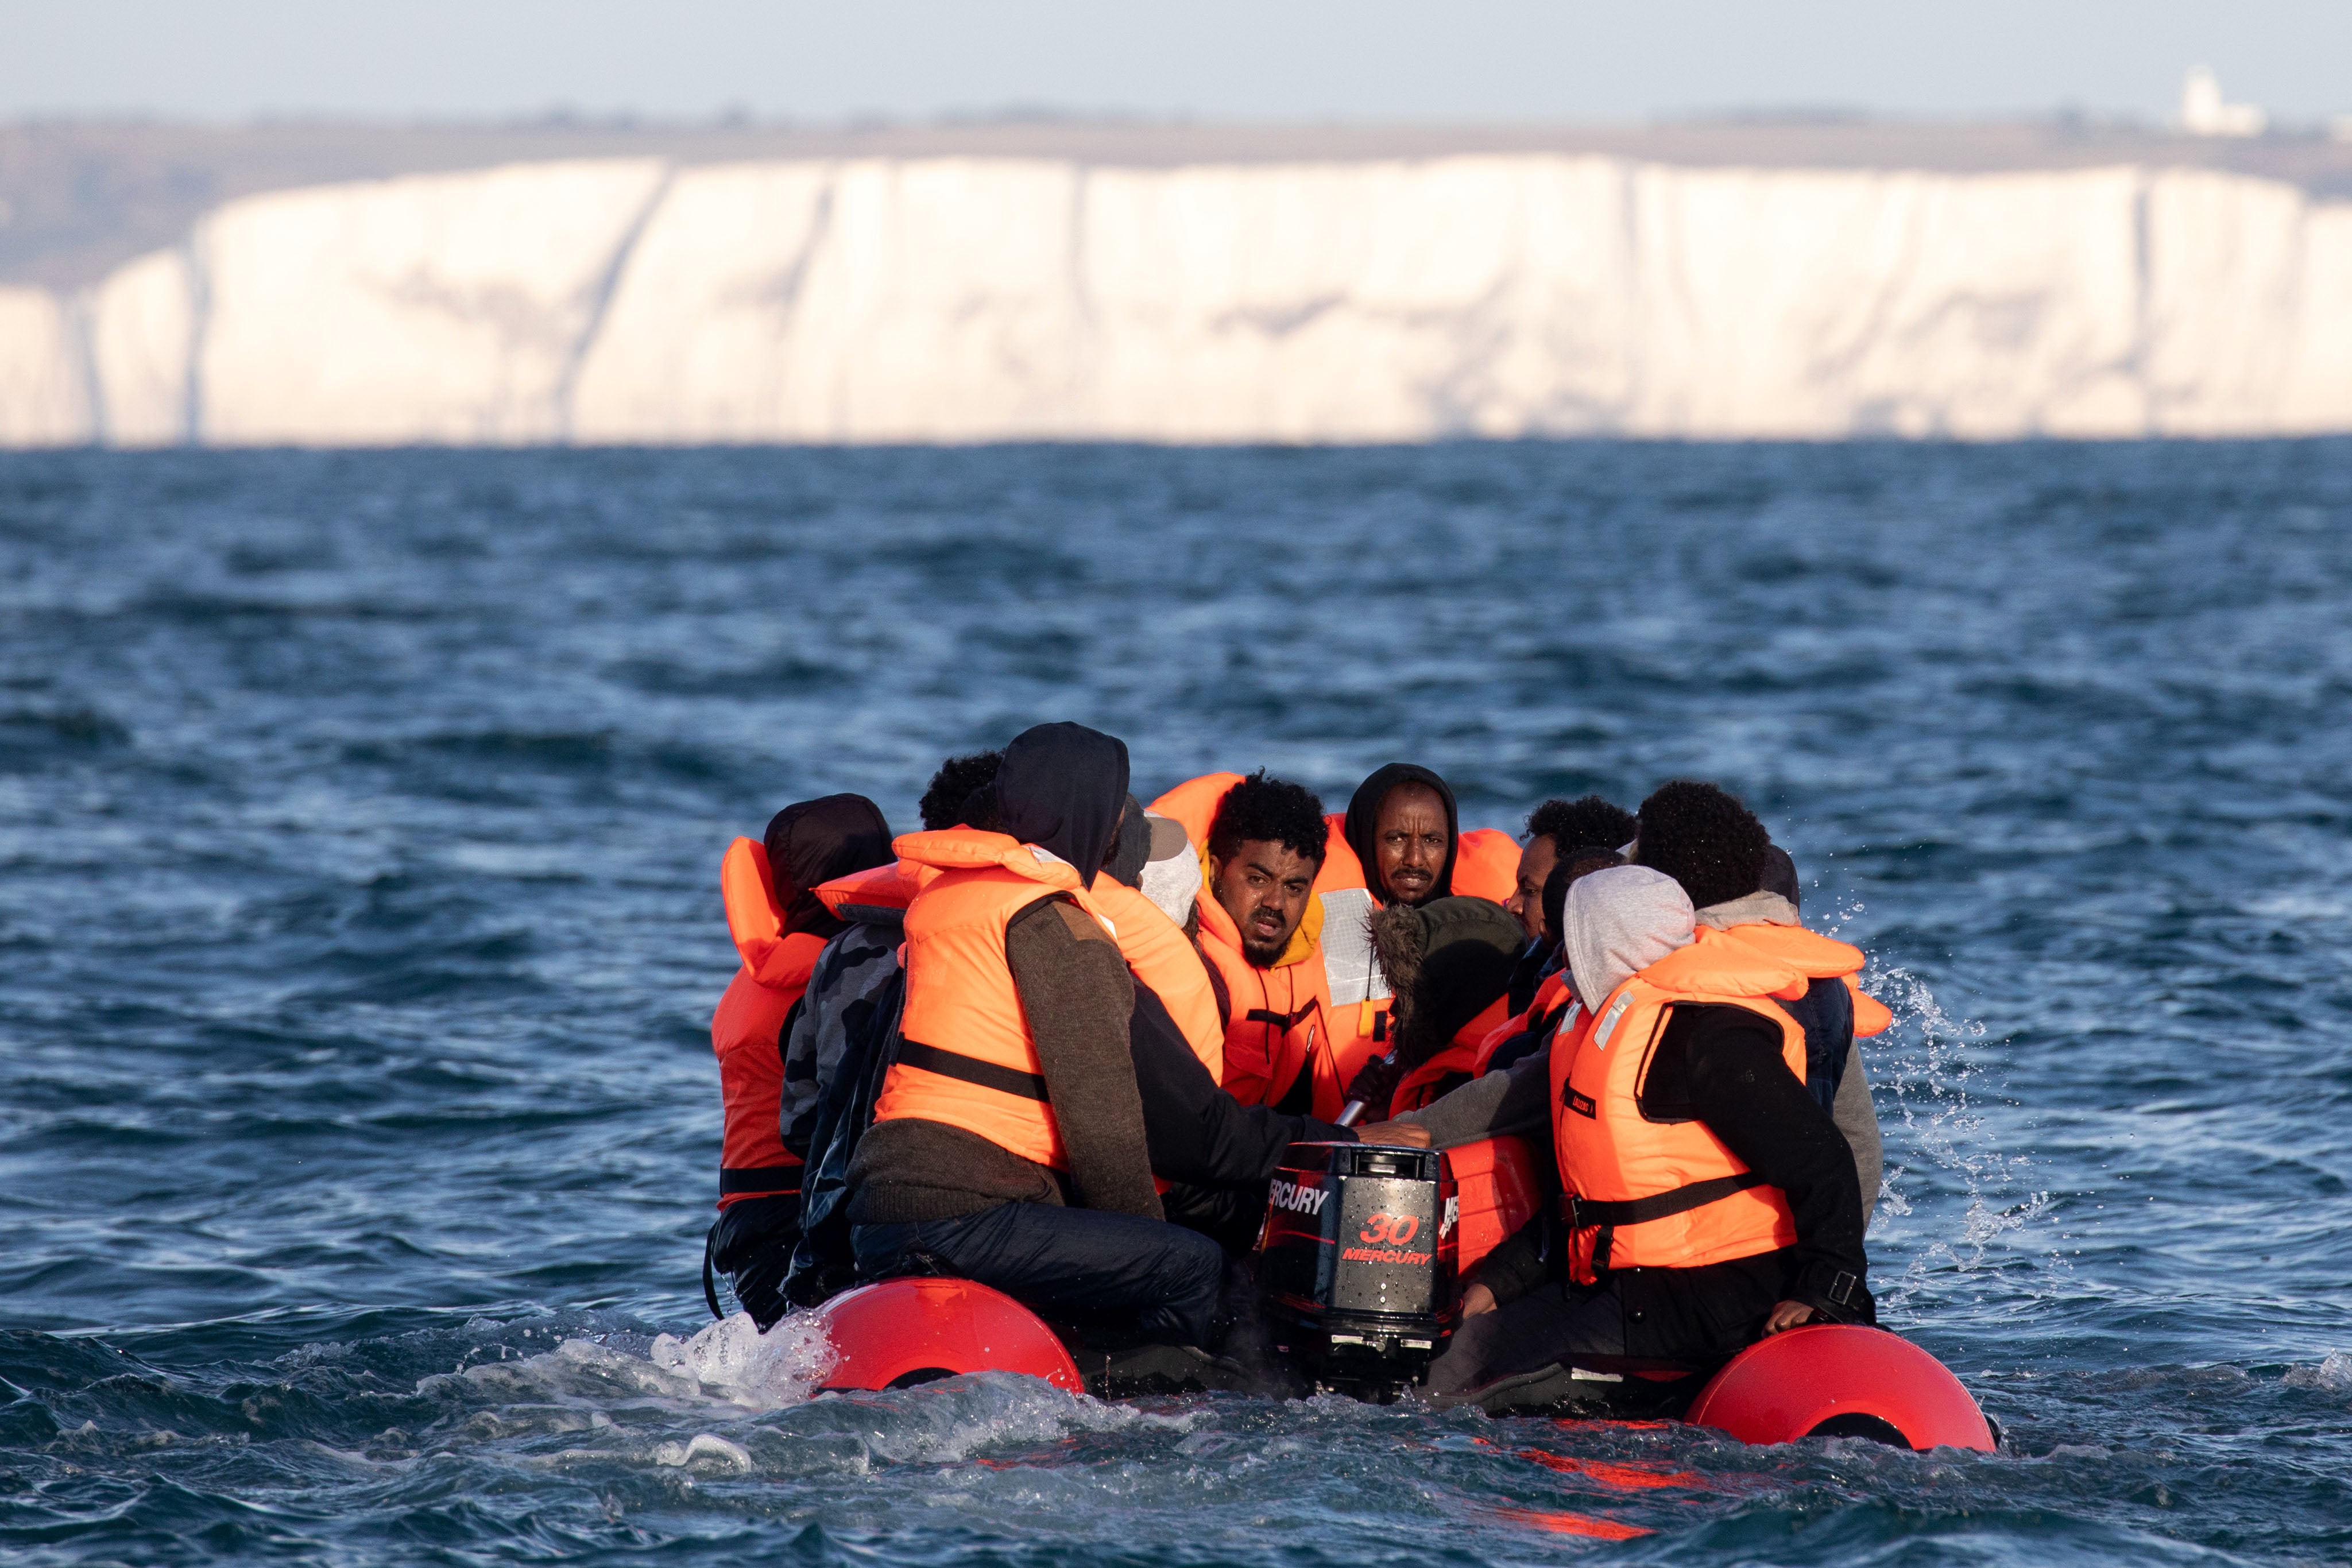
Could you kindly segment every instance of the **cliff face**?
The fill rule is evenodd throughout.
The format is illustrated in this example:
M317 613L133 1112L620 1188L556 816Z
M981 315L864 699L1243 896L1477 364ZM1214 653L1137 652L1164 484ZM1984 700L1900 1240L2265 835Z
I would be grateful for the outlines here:
M276 193L221 205L177 247L135 260L74 297L0 288L0 443L264 444L971 440L1033 437L1339 441L1594 433L1701 436L2208 434L2352 430L2352 207L2241 174L2130 168L1969 175L1680 168L1599 157L1489 155L1409 161L1128 168L1011 158L807 161L677 168L653 158L543 163Z

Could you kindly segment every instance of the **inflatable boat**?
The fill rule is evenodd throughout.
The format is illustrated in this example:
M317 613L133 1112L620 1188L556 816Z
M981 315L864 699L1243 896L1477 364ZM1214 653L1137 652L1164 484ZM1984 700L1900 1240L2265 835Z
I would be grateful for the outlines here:
M1255 1260L1259 1301L1282 1392L1335 1391L1384 1403L1415 1392L1459 1322L1459 1278L1535 1213L1543 1195L1532 1153L1523 1139L1498 1138L1444 1151L1347 1143L1294 1145L1272 1183ZM1759 1445L1814 1437L1861 1437L1910 1448L1994 1449L1998 1433L1958 1379L1928 1353L1885 1329L1817 1323L1782 1332L1712 1367L1601 1358L1549 1367L1446 1403L1476 1403L1491 1412L1680 1418ZM817 1309L835 1354L829 1390L886 1390L989 1369L1029 1374L1066 1390L1107 1396L1220 1386L1270 1392L1265 1374L1170 1346L1105 1350L1057 1331L1012 1298L972 1281L931 1277L891 1280L846 1291Z

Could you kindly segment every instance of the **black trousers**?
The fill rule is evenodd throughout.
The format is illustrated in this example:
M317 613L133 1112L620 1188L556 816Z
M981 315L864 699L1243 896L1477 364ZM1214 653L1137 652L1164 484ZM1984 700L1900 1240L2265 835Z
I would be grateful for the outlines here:
M1244 1186L1174 1183L1160 1196L1167 1221L1213 1239L1229 1255L1244 1256L1253 1252L1263 1224L1267 1200L1267 1183L1261 1181Z
M782 1286L800 1235L801 1195L794 1193L742 1198L722 1211L709 1239L711 1266L728 1278L738 1301L763 1333L782 1318L787 1307Z
M1432 1367L1428 1385L1433 1394L1464 1394L1495 1381L1580 1357L1626 1357L1699 1366L1728 1357L1756 1340L1780 1294L1789 1270L1786 1253L1776 1252L1699 1268L1614 1270L1591 1288L1556 1279L1491 1312L1465 1321Z
M850 1236L861 1277L871 1280L902 1274L947 1272L1000 1290L1056 1323L1130 1333L1141 1339L1207 1347L1222 1281L1224 1254L1213 1239L1173 1225L1146 1218L1037 1204L1006 1203L964 1218L920 1222L854 1226Z

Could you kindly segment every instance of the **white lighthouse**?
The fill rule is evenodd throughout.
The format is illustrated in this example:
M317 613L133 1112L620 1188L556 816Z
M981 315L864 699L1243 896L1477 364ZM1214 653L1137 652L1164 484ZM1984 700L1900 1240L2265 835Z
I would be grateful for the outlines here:
M2186 73L2181 97L2180 121L2183 131L2197 136L2247 137L2260 135L2266 126L2266 116L2259 105L2225 103L2216 75L2210 68L2200 64Z

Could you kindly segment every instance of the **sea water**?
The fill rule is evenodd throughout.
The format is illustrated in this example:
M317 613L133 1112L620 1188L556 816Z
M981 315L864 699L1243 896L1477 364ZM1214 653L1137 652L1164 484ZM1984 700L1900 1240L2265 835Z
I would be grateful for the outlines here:
M2352 444L2080 446L1471 444L1395 450L972 449L0 455L0 1556L12 1563L1144 1564L1516 1563L1573 1558L1806 1563L2317 1562L2352 1559ZM1797 859L1809 920L1863 946L1898 1026L1865 1048L1890 1160L1870 1249L1884 1318L1955 1367L2005 1430L2000 1454L1909 1454L1848 1438L1754 1450L1703 1431L1221 1396L1105 1404L997 1374L877 1396L813 1397L825 1348L803 1325L709 1324L697 1279L720 1128L708 1016L735 967L717 894L721 852L793 799L856 789L902 826L937 760L1066 717L1126 737L1142 795L1205 769L1272 768L1341 806L1356 779L1391 758L1441 768L1473 823L1512 829L1540 798L1595 790L1629 804L1669 777L1717 779L1746 797Z

